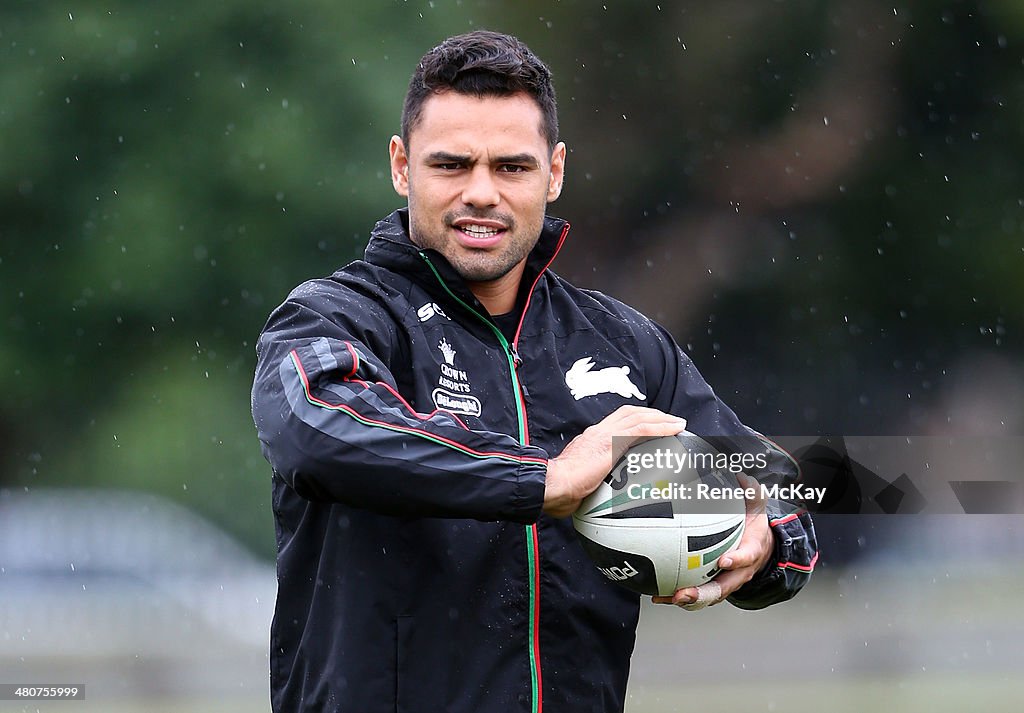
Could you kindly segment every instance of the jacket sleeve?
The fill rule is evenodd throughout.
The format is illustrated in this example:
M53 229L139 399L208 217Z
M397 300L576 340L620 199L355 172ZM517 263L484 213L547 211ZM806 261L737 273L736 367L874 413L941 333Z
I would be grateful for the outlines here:
M396 345L395 332L402 327L386 317L373 300L352 294L335 284L325 287L314 282L298 288L270 317L257 343L257 365L252 394L252 410L263 452L276 474L305 499L338 502L390 515L469 518L530 523L539 517L543 499L547 455L542 449L522 445L508 435L469 430L454 413L438 410L428 414L417 413L400 394L388 362L406 358Z
M766 485L796 482L800 477L799 466L789 454L760 434L741 423L733 411L718 398L688 357L661 326L644 319L645 335L654 342L646 353L650 355L649 373L660 375L660 386L649 406L687 418L687 430L701 436L723 451L765 454L766 467L748 473ZM768 499L767 516L775 541L773 556L755 577L729 597L729 601L741 609L757 609L790 599L807 583L818 558L817 542L812 521L806 510L783 500Z

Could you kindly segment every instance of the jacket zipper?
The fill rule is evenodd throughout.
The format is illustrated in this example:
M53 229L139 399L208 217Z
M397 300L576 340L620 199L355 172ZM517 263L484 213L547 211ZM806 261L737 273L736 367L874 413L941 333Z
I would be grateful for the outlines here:
M529 631L530 666L532 700L531 713L542 713L542 697L539 643L539 556L537 525L524 526L526 537L528 565L530 570L529 585L530 626ZM420 254L443 288L450 296L473 314L491 329L502 347L507 358L512 385L516 396L517 423L520 443L526 446L529 442L525 406L523 400L522 387L517 376L517 368L522 361L514 345L508 342L497 326L452 292L425 254Z
M517 348L521 332L533 293L541 277L547 270L561 249L570 227L569 223L565 223L554 252L543 268L537 274L529 290L513 340L510 344L497 326L452 292L435 268L426 254L419 253L446 292L490 328L504 350L508 361L510 377L516 398L516 409L520 443L527 446L530 441L523 386L519 380L517 371L522 361ZM529 585L530 626L529 633L530 665L532 698L531 713L542 713L543 704L539 641L539 598L540 574L538 529L536 524L525 526L528 564L530 570Z

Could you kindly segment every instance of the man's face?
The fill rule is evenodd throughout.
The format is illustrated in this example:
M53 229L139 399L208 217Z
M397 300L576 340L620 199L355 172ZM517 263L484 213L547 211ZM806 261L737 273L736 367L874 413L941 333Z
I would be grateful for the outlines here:
M392 178L396 192L408 198L411 240L419 246L441 252L464 279L470 282L491 282L509 275L519 278L525 258L538 240L547 203L558 198L562 183L566 147L560 143L550 152L542 132L542 110L528 95L518 94L508 97L473 97L449 91L427 98L418 123L411 129L407 148L398 136L392 138L390 147Z

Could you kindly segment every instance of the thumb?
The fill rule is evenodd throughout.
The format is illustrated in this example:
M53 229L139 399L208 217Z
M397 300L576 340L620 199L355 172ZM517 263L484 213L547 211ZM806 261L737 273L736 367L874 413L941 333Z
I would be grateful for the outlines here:
M724 570L728 570L751 566L756 563L759 553L753 545L745 545L742 541L735 549L731 550L719 558L717 563L718 567Z

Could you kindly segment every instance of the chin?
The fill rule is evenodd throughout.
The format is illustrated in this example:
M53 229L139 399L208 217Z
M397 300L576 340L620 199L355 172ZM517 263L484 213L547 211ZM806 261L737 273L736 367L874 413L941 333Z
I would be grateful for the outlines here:
M508 271L500 272L480 270L468 270L456 267L456 271L462 279L468 282L490 282L499 279L508 273Z
M512 266L496 266L492 261L487 264L475 264L453 263L453 266L458 274L465 280L471 282L487 282L497 280L511 272Z

